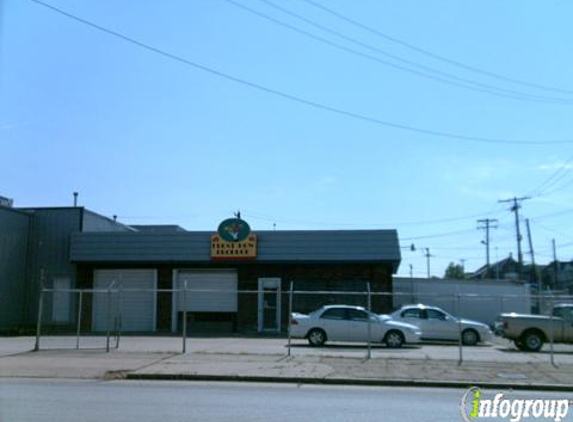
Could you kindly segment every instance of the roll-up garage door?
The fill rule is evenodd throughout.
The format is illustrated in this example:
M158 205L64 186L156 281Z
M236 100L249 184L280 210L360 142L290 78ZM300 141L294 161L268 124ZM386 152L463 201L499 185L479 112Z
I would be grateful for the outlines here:
M237 312L237 276L236 271L232 270L226 271L187 271L180 270L178 273L179 289L183 289L186 283L188 291L187 294L187 311L194 312ZM178 311L184 310L184 295L180 292L179 298Z
M93 331L103 331L113 328L117 317L121 317L122 330L126 332L151 332L155 330L156 305L156 294L153 290L156 286L156 270L138 269L136 270L95 270L94 275L94 289L98 290L107 289L110 285L115 292L110 295L103 293L94 293L93 302Z

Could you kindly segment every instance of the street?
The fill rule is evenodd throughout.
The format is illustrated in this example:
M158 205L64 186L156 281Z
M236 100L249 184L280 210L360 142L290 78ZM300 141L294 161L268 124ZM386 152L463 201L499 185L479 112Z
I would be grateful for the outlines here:
M190 421L213 422L270 421L274 422L303 420L310 421L429 421L461 421L460 403L464 390L450 389L325 386L232 383L104 381L3 379L0 388L0 422L34 422L38 421L71 422L102 422ZM512 393L512 397L529 398L573 398L573 393L546 393L528 391Z

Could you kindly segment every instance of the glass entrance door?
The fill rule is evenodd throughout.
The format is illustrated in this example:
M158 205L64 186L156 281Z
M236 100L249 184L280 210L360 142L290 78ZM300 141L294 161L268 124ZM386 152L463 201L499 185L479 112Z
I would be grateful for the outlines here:
M280 278L262 278L258 280L258 332L280 332L281 304L281 287Z

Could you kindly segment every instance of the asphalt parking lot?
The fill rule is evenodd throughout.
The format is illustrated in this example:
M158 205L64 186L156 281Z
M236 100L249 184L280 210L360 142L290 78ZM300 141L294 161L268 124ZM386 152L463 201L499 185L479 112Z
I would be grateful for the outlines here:
M227 337L189 337L186 341L186 353L202 354L257 355L286 355L288 351L287 338L265 337L245 337L229 336ZM550 361L550 347L547 343L539 353L529 353L518 351L512 343L504 339L495 338L493 342L470 347L462 347L463 361L527 363L546 362ZM386 358L440 360L458 360L460 353L457 343L425 343L418 345L405 346L399 349L391 349L374 343L371 348L371 358ZM355 343L329 343L319 348L310 347L305 339L291 341L291 356L328 357L343 357L360 358L366 356L367 350L366 345ZM181 337L139 337L126 336L121 337L118 350L123 352L182 353L183 341ZM0 356L22 353L34 349L35 337L2 337L0 341ZM49 350L76 349L76 337L54 336L41 337L40 350ZM554 361L565 364L573 364L573 345L555 344L554 349ZM80 349L85 350L106 349L106 337L80 337ZM110 344L112 348L116 345L113 337Z

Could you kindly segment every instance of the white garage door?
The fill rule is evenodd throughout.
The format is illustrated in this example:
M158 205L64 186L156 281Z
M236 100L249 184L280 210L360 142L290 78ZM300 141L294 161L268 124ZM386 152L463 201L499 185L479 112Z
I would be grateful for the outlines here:
M237 312L237 275L235 270L228 271L178 271L178 288L183 289L186 281L188 290L187 295L187 311L194 312ZM180 311L184 310L184 293L179 293L178 310ZM193 291L194 290L204 290L203 292Z
M114 283L112 289L121 291L110 294L104 293L94 293L93 304L93 331L105 331L114 327L116 317L121 316L122 330L126 332L150 332L155 330L156 306L156 293L151 290L156 288L156 270L138 269L136 270L95 270L94 275L94 289L106 289ZM136 291L140 289L145 289L145 291Z

